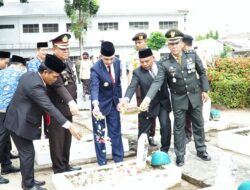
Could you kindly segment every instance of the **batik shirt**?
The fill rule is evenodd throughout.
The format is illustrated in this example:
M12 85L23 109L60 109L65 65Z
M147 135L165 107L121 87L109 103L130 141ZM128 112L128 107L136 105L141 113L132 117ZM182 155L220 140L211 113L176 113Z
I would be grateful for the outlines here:
M0 112L4 113L5 111L6 113L6 108L7 108L15 92L19 81L22 74L26 72L26 69L16 68L11 65L5 69L1 70L0 71Z
M29 61L29 63L27 65L27 70L30 71L37 72L39 68L39 66L40 66L42 62L37 58L37 57Z

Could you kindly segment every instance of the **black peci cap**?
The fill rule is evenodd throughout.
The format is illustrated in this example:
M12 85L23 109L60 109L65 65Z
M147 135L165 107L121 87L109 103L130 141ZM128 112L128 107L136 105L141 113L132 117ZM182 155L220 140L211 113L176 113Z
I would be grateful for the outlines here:
M139 58L145 58L153 55L152 50L150 48L146 48L146 49L139 50L138 55L139 53Z
M10 54L12 54L10 52L0 51L0 58L10 58Z
M115 51L115 49L113 43L108 41L104 41L103 43L102 41L100 53L104 56L110 57L110 56L114 55Z
M45 66L51 70L52 70L58 73L61 73L66 67L65 63L64 63L58 58L54 55L46 54L45 63L44 61Z
M44 48L48 47L48 42L37 42L37 48Z
M22 63L25 67L26 66L26 62L25 58L21 57L22 56L13 55L11 59L11 63L12 62Z

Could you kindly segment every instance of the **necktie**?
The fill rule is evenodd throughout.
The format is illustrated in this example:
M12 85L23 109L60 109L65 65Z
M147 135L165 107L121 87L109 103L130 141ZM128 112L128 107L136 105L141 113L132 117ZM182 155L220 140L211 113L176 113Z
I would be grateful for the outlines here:
M177 58L177 62L181 65L181 56L180 54Z
M115 83L114 79L112 75L111 68L110 66L107 66L109 74L113 84Z

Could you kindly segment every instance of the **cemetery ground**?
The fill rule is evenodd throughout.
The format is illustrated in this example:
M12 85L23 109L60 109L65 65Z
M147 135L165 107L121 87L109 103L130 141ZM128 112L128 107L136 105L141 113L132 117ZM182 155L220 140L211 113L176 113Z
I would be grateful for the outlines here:
M196 156L193 139L186 147L186 153L185 164L182 168L182 178L181 183L168 190L196 190L214 185L220 164L225 155L229 155L233 160L237 168L235 179L237 185L242 181L250 179L250 155L249 151L250 137L250 130L244 130L242 137L241 136L231 140L227 134L217 135L223 132L230 132L231 130L244 129L250 126L250 109L225 109L221 107L217 107L221 112L221 116L219 121L211 121L205 125L207 151L211 155L212 160L208 162L203 161ZM137 115L122 115L121 118L123 136L129 140L129 150L126 154L125 160L136 159L137 137ZM82 85L78 83L78 104L80 109L82 110L80 116L74 117L74 121L79 127L82 130L83 136L92 134L91 114L89 110L90 108L90 101L83 101L82 90ZM52 173L51 164L43 165L39 165L35 164L35 179L40 180L45 180L47 185L43 186L49 190L56 190L53 184L52 179L53 171ZM10 174L3 176L10 180L10 183L4 185L0 185L0 190L21 190L21 174L19 173ZM81 166L83 169L98 166L94 157L90 159L85 159L75 160L69 163L74 166ZM158 144L158 147L149 147L149 157L151 152L159 149L160 145L159 123L157 123L156 132L156 140ZM173 134L172 136L172 141L169 153L172 162L175 163L175 157L173 149ZM126 89L127 81L125 77L123 77L122 84L123 89ZM12 160L15 166L19 166L19 159ZM173 117L171 112L171 119L173 125ZM131 102L135 103L135 98L133 98ZM227 179L225 179L224 183L228 183ZM244 144L237 144L237 142L241 142ZM109 164L113 163L110 159ZM219 148L220 145L225 148Z
M218 174L218 169L221 163L221 159L226 155L230 156L237 167L235 178L236 184L240 184L242 181L250 179L250 156L248 152L244 153L244 149L240 154L237 150L229 150L223 149L218 146L220 140L217 135L222 131L227 132L233 129L249 129L246 127L250 127L250 109L238 110L221 110L221 117L219 121L212 121L207 124L205 129L206 133L206 140L207 150L213 159L208 162L203 161L196 156L196 152L194 146L194 142L192 141L186 146L186 157L185 164L182 168L182 182L169 190L195 190L214 185ZM137 136L136 123L136 115L130 115L128 116L122 116L123 136L127 137L129 141L130 149L126 154L125 160L136 159L136 140ZM38 180L45 180L46 184L45 187L49 190L55 190L52 180L53 173L50 164L40 166L35 163L35 178ZM92 134L91 129L91 122L90 111L81 111L81 115L74 118L76 123L82 131L83 135ZM3 176L10 180L10 184L2 185L0 186L0 190L21 190L21 173L16 173L14 174L10 174ZM83 168L95 167L97 166L95 158L85 159L75 160L70 163L74 166L80 166ZM175 161L175 156L173 150L173 141L169 153L171 159L174 164ZM159 124L157 124L156 138L158 145L160 144ZM149 154L160 147L149 147ZM19 160L17 159L12 161L15 166L19 166ZM250 135L247 130L243 136ZM242 146L248 147L249 145L246 144ZM108 164L112 163L111 159ZM229 142L234 144L237 142ZM227 183L226 178L224 183ZM239 151L241 147L239 144Z

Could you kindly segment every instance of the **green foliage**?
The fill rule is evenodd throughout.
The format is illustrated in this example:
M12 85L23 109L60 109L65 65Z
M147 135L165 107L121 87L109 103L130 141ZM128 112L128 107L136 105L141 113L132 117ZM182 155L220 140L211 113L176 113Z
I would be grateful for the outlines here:
M164 35L160 32L152 32L147 40L147 43L148 47L152 49L152 50L156 50L157 51L163 47L166 43L166 39Z
M223 58L216 60L215 64L215 68L208 68L208 78L210 83L211 89L210 96L213 103L222 105L226 106L230 108L239 108L250 107L250 63L249 65L250 59L248 58Z
M228 45L224 45L223 50L223 51L220 56L221 58L225 58L229 57L230 54L228 53L232 52L233 49L229 46Z
M199 35L195 37L195 41L198 41L206 39L206 36Z
M96 14L99 8L99 4L98 0L73 0L72 4L70 0L64 0L65 2L65 6L64 8L67 15L70 18L71 22L71 30L74 34L76 39L80 40L79 41L80 51L80 55L81 53L83 41L83 36L86 31L87 31L88 25L90 22L90 18Z
M214 32L211 30L211 31L204 35L199 35L195 37L195 40L198 41L211 38L214 39L218 39L219 38L219 34L217 30Z
M214 38L215 37L214 39L219 39L219 34L217 30L216 30L215 34Z

